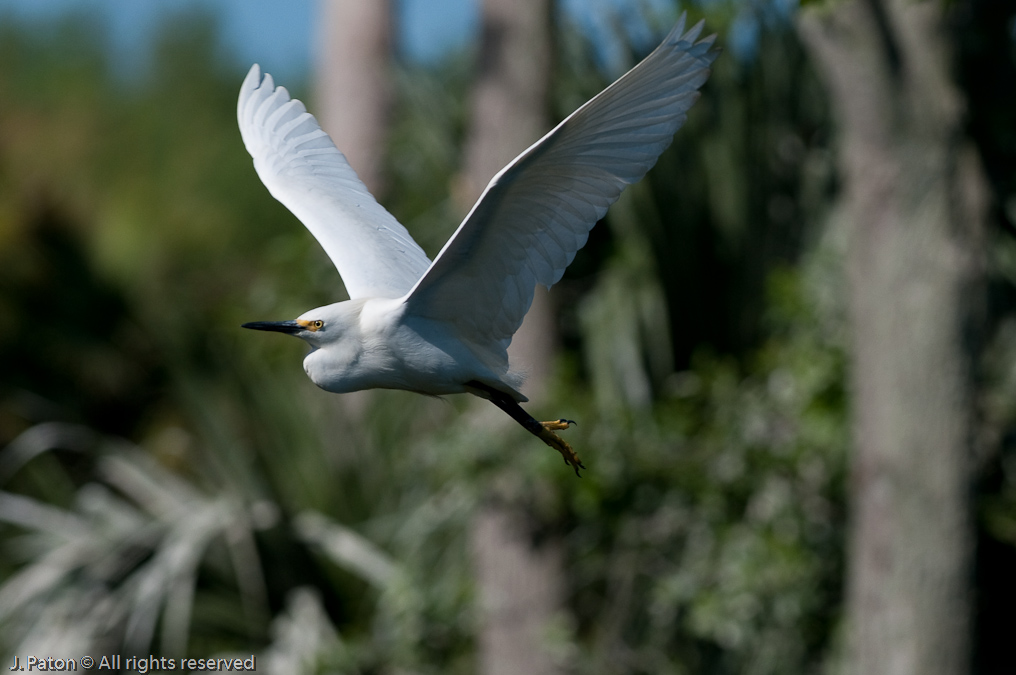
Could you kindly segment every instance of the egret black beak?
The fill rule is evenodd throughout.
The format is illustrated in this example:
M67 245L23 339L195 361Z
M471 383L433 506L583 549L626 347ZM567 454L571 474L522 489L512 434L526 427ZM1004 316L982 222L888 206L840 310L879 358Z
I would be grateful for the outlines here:
M267 321L249 322L241 325L241 327L255 330L279 332L290 334L294 334L305 330L305 328L294 320L282 321L275 322Z

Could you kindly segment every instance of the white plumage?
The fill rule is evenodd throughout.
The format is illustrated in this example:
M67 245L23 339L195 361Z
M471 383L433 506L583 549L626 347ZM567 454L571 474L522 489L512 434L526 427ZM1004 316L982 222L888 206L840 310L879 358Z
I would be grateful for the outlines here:
M575 455L536 429L515 402L526 400L509 370L506 349L531 305L536 284L554 285L586 241L590 230L628 185L641 179L671 142L709 74L714 36L698 41L702 22L684 34L684 16L656 51L523 152L494 177L467 216L432 263L404 227L373 198L312 115L255 64L241 86L238 109L240 131L258 174L270 192L307 226L338 269L351 299L309 311L295 321L250 323L244 327L292 333L314 346L304 365L313 382L330 391L345 392L368 388L398 388L434 395L470 392L490 399L563 454L569 463L578 466Z
M291 99L285 87L275 87L271 75L261 76L260 68L255 63L242 84L238 104L238 119L241 135L259 176L272 195L302 221L322 246L339 271L352 299L373 297L394 298L402 296L415 284L430 265L430 260L404 227L374 199L327 134L299 100Z

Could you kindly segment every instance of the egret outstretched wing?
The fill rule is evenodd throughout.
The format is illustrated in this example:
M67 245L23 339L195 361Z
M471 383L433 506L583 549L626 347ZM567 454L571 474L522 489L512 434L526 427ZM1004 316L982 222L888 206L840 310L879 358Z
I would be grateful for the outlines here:
M374 199L329 137L299 100L291 99L285 87L275 87L270 75L261 76L260 68L255 63L242 84L238 104L238 118L241 135L259 176L272 195L301 220L319 242L338 270L351 298L381 297L398 299L411 289L430 265L430 260L404 227Z
M695 42L703 27L701 22L684 34L684 17L659 47L623 77L585 104L496 175L470 212L405 301L408 313L454 324L462 338L486 348L506 348L531 305L536 283L549 287L558 281L593 227L626 186L641 179L672 140L707 77L716 52L710 50L715 36Z

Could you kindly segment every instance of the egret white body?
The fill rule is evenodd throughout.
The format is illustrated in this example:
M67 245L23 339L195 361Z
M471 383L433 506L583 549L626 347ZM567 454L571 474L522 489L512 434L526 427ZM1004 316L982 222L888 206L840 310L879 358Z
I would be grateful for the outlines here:
M464 393L468 390L465 382L478 381L525 400L523 396L504 382L506 375L483 363L481 350L468 344L446 323L408 314L401 299L370 298L340 302L307 312L298 321L323 320L322 329L297 333L314 348L304 360L305 370L315 384L336 394L375 388L399 389L432 395Z
M254 64L242 85L238 105L239 129L257 172L269 191L304 223L326 251L342 277L351 299L308 311L293 321L247 323L243 327L291 333L312 345L303 367L317 386L337 394L372 388L400 389L431 395L470 393L489 399L560 453L577 471L582 462L554 430L567 428L569 421L538 423L517 405L528 399L520 392L521 378L509 369L507 348L531 304L536 284L552 287L586 241L591 229L626 186L641 179L670 143L709 74L714 36L697 41L703 23L684 33L684 17L652 54L558 125L499 172L432 263L404 227L373 198L311 114Z

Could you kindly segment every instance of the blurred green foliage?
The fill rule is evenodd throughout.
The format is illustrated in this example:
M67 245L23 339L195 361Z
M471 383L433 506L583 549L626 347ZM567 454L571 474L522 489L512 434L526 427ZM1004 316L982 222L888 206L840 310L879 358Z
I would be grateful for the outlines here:
M262 654L267 672L474 673L477 620L466 532L478 506L493 498L521 505L531 517L535 540L553 536L566 548L567 612L550 638L563 666L580 673L770 673L826 671L835 655L843 573L844 491L848 442L841 235L829 143L829 110L788 23L765 22L755 60L721 59L688 123L653 172L613 208L552 295L560 313L561 353L551 392L533 414L580 420L570 439L591 468L580 481L492 407L458 397L443 402L396 391L337 398L316 390L300 371L301 344L240 333L243 320L290 317L335 299L335 271L304 229L260 186L235 127L235 97L244 68L223 51L209 17L185 15L166 24L143 77L128 83L114 77L95 26L82 16L30 32L10 19L0 22L0 451L0 647L2 653L117 651L171 655ZM403 65L390 150L390 208L434 254L457 223L450 193L466 125L469 59L462 54L431 70ZM999 469L984 508L994 543L1012 556L1014 484L1012 468L1013 304L1002 300L986 354L985 404ZM566 26L559 27L555 114L560 118L605 85L593 47ZM720 4L709 26L722 29L734 17ZM1011 273L1010 255L998 254L996 279ZM1011 250L1011 238L1000 232L998 251Z

